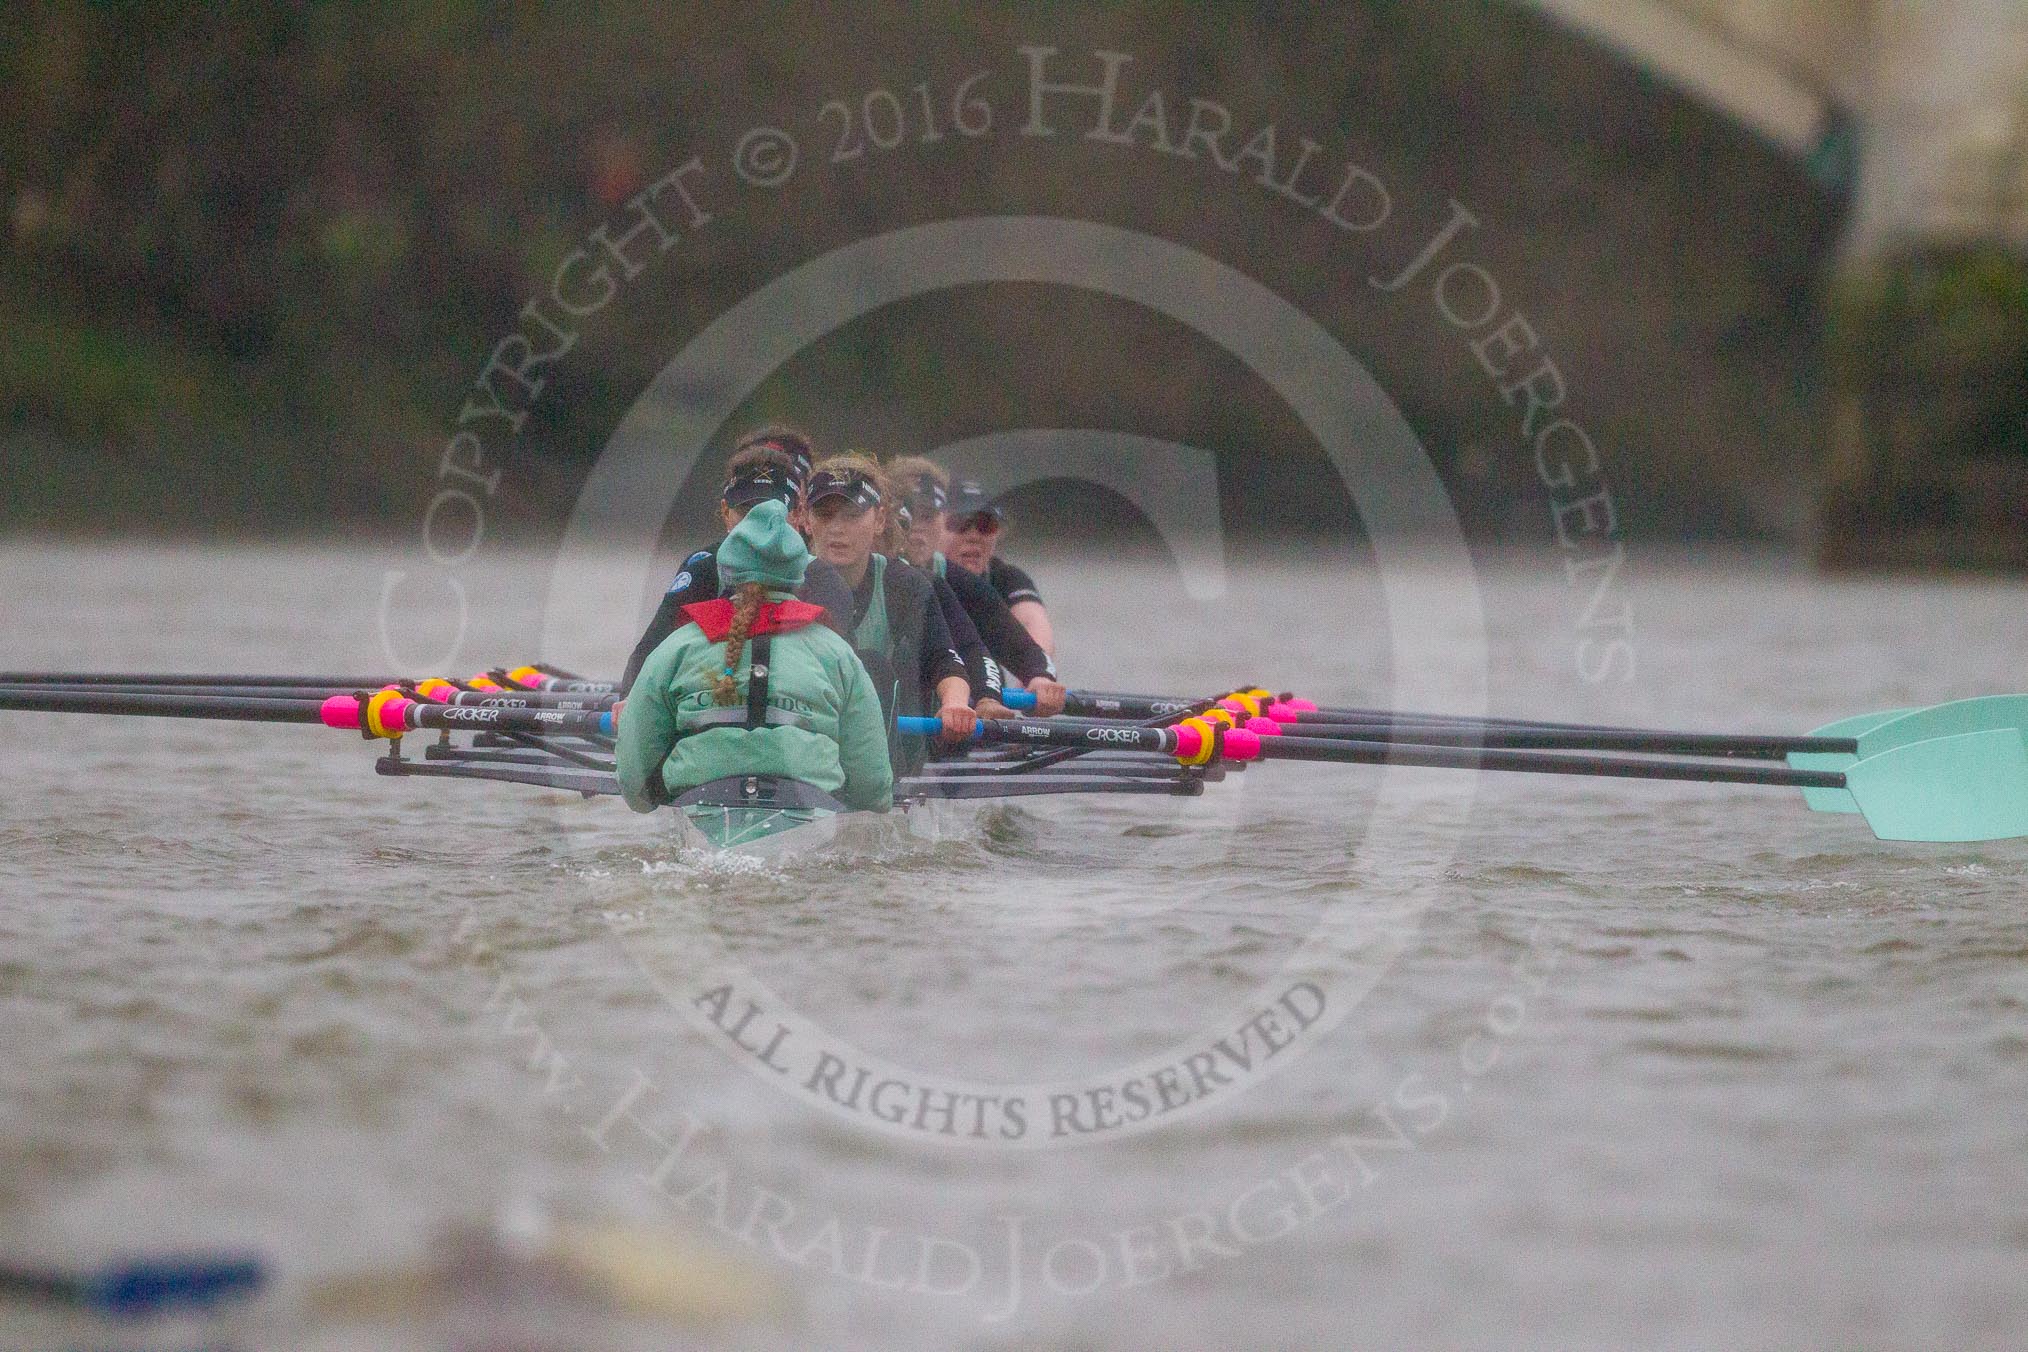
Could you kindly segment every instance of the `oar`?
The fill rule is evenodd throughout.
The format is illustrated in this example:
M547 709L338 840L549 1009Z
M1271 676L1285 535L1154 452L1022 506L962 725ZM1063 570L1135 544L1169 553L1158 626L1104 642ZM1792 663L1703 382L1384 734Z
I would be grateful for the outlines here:
M363 700L351 695L289 699L116 693L112 692L20 689L0 691L0 710L160 717L314 725L363 731L369 736L390 738L419 729L458 730L560 736L613 736L612 713L549 709L448 706L416 700L391 691L376 692Z
M1251 719L1243 726L1269 736L1282 732L1313 738L1497 749L1572 749L1605 752L1632 752L1776 761L1792 754L1842 754L1849 759L1857 753L1857 739L1846 737L1743 735L1612 729L1556 729L1376 721L1368 723L1283 723L1272 718Z
M1867 713L1834 721L1797 738L1750 734L1738 736L1496 721L1487 722L1482 744L1507 747L1581 745L1597 750L1610 749L1780 759L1796 770L1836 771L1914 743L1989 731L2028 739L2028 695L1983 696L1934 706ZM1304 711L1273 703L1268 716L1279 724L1284 713L1294 713L1299 735L1345 735L1385 741L1386 735L1361 731L1365 727L1387 727L1393 735L1418 742L1443 740L1441 723L1404 723L1420 715L1399 715L1391 723L1384 714L1368 713L1371 722L1321 723L1332 711ZM1815 811L1857 813L1862 809L1851 792L1841 788L1802 786L1805 803ZM1539 737L1509 729L1541 729ZM1567 732L1573 741L1560 744L1556 739ZM1458 740L1470 745L1472 737L1459 732ZM1462 720L1451 720L1451 726L1464 727Z
M1916 742L1993 731L2028 740L2028 695L2002 695L1971 698L1920 708L1856 716L1817 729L1815 735L1851 738L1856 743L1850 756L1798 754L1788 759L1794 769L1839 769L1883 755ZM1813 810L1840 812L1859 811L1859 806L1850 794L1821 790L1804 794Z
M0 1266L0 1297L21 1302L58 1305L124 1318L154 1315L176 1307L202 1308L250 1295L260 1287L265 1276L261 1262L252 1258L228 1257L155 1260L120 1264L85 1273Z
M1020 774L1041 772L1102 748L1074 745L1069 747L1045 752L1026 758L1011 769L1009 773ZM1169 725L1181 717L1202 715L1216 707L1216 700L1207 699L1193 703L1176 712L1151 716L1140 721L1136 726L1155 728ZM1025 707L1032 708L1036 701L1031 694Z
M1844 787L1844 776L1837 772L1798 771L1780 766L1729 765L1698 761L1621 758L1535 750L1476 750L1472 747L1266 735L1239 728L1227 728L1208 745L1204 731L1191 725L1156 727L1092 720L980 720L975 738L986 742L1157 752L1192 764L1212 745L1212 757L1235 761L1284 760L1513 771L1794 787ZM935 719L904 718L897 721L903 733L923 733L939 725Z
M1284 722L1313 721L1333 723L1372 721L1410 721L1423 724L1486 726L1556 730L1605 730L1630 732L1642 729L1580 723L1346 707L1322 707L1289 695L1277 695L1261 687L1243 691L1260 707L1250 711ZM1066 712L1108 718L1140 719L1152 716L1186 716L1189 706L1197 702L1181 697L1073 690L1066 695Z
M1961 843L2028 836L2028 742L2017 727L1962 731L1890 745L1883 739L1877 754L1867 754L1863 736L1860 759L1843 772L1649 758L1628 758L1536 750L1493 750L1259 734L1239 728L1217 729L1199 722L1164 728L1031 720L981 720L976 736L981 740L1026 745L1109 747L1171 755L1184 762L1278 760L1523 772L1848 790L1880 839ZM1971 720L1967 712L1930 721L1933 729ZM925 720L907 719L903 731L923 733Z
M1842 719L1803 735L1708 733L1555 722L1351 709L1321 709L1301 701L1261 700L1255 691L1221 701L1240 724L1266 734L1278 729L1304 737L1509 749L1582 749L1788 761L1793 770L1835 770L1910 742L1973 732L2010 731L2028 738L2028 695L1989 696L1918 709L1894 710ZM1143 709L1172 707L1167 697L1098 695L1075 691L1066 707L1079 714L1103 702L1126 709L1131 717ZM1832 789L1810 788L1805 797L1816 810L1855 811L1849 795ZM1265 710L1258 718L1247 715L1254 704Z
M337 690L371 688L393 683L396 678L280 675L41 672L0 673L0 684L19 686L61 685L66 686L180 686L193 687L254 686L274 688Z
M16 672L0 674L0 686L126 687L169 687L186 689L251 688L335 692L380 688L404 683L401 677L347 677L282 675L134 673ZM529 666L502 670L479 677L470 683L482 687L490 682L506 690L521 688L563 694L613 694L617 683L566 678Z
M468 690L457 683L441 681L416 683L404 681L366 689L393 689L431 702L473 707L534 707L582 710L608 710L620 697L613 694L581 694L531 690ZM19 691L239 698L313 699L357 691L363 687L306 687L246 685L64 684L60 683L9 685L0 681L0 694Z
M1896 709L1845 718L1812 730L1811 737L1849 738L1855 741L1854 751L1847 753L1790 753L1784 758L1793 769L1842 770L1856 762L1856 739L1861 735L1885 723L1917 711L1913 709ZM1845 790L1805 788L1803 794L1806 803L1813 811L1848 813L1858 813L1858 804Z
M414 729L487 732L555 737L613 737L616 729L613 713L569 710L448 706L411 699L389 692L378 692L363 700L350 696L334 696L320 703L320 721L329 727L358 730L370 737L394 738Z
M1549 736L1539 741L1488 742L1496 746L1587 747L1602 744L1587 738L1621 741L1621 749L1705 755L1727 755L1753 759L1780 759L1792 751L1818 754L1851 753L1850 745L1824 745L1819 738L1849 741L1826 731L1807 738L1768 734L1721 734L1639 728L1627 726L1345 707L1321 707L1304 700L1252 691L1251 709L1235 697L1227 697L1228 707L1244 715L1264 717L1302 735L1345 736L1350 729L1387 728L1410 731L1479 729L1568 735L1568 741ZM1074 691L1068 694L1065 710L1071 714L1139 719L1151 712L1177 710L1181 702L1169 697ZM1386 733L1375 731L1375 739L1385 739Z
M294 698L246 697L136 694L105 691L65 689L13 689L0 691L0 710L161 717L273 723L321 723L321 700L310 695Z

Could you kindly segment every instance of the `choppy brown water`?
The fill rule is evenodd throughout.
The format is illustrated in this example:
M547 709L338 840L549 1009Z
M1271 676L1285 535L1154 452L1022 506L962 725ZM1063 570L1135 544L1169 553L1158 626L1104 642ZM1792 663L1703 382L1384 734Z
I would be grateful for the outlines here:
M1891 847L1778 791L1486 776L1456 839L1436 812L1391 855L1428 868L1420 900L1364 843L1376 790L1371 771L1261 766L1195 802L1105 800L998 809L950 822L944 838L755 868L683 856L653 819L523 789L379 780L360 742L316 729L0 714L6 809L0 815L0 1244L6 1258L77 1260L190 1245L262 1250L284 1278L246 1335L260 1347L426 1345L432 1332L300 1324L296 1300L320 1278L429 1255L443 1226L532 1205L566 1216L683 1227L781 1281L783 1309L695 1336L750 1347L2003 1347L2028 1323L2028 922L2021 883L2028 846ZM1592 688L1575 675L1576 596L1548 556L1484 564L1491 704L1513 714L1797 731L1854 711L2020 688L2021 586L1824 581L1770 564L1634 563L1635 681ZM703 933L825 1035L921 1077L1002 1086L1095 1074L1229 1034L1305 938L1331 921L1367 976L1335 1028L1244 1092L1154 1130L1015 1150L952 1146L818 1109L683 1013ZM17 544L0 550L5 668L377 669L381 557L320 551L114 551ZM1062 559L1042 566L1074 683L1181 691L1254 675L1344 702L1384 668L1385 627L1367 583L1283 566L1234 567L1231 609L1185 600L1168 571ZM533 655L548 564L528 558L478 573L465 666ZM588 663L624 655L630 595L566 607ZM688 1147L668 1167L641 1124Z

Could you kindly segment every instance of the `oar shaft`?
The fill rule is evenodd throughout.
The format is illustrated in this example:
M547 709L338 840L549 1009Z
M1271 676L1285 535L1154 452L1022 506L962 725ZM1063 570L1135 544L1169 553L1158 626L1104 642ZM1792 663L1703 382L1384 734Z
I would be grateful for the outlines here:
M274 723L311 724L356 729L360 726L359 700L347 694L322 698L272 698L95 691L0 689L0 710L75 713ZM466 707L436 704L396 696L386 701L380 736L404 730L433 729L571 736L612 736L614 720L609 712L519 707Z
M1011 719L1004 720L980 719L973 740L989 743L1077 748L1083 750L1120 750L1172 754L1178 749L1178 732L1174 728L1141 726L1095 720L1058 718L1045 720ZM937 718L904 716L896 719L898 730L906 735L934 736L942 729Z
M1289 729L1301 737L1502 749L1571 749L1778 760L1790 753L1856 754L1857 741L1849 738L1761 736L1612 729L1540 729L1493 726L1474 727L1412 722L1313 723L1304 720Z
M217 696L159 695L69 690L0 690L0 710L182 718L254 722L318 724L323 721L320 711L322 701L315 698L241 698Z
M1277 721L1316 722L1330 724L1346 723L1395 722L1434 726L1511 728L1520 730L1636 733L1650 730L1621 725L1606 725L1493 716L1476 716L1416 711L1394 711L1366 708L1321 708L1313 710L1276 710Z
M1426 768L1444 768L1788 787L1845 788L1845 775L1831 771L1801 771L1779 766L1735 765L1654 758L1624 758L1545 750L1477 750L1470 747L1321 739L1297 736L1259 737L1258 759L1342 763L1387 764ZM1226 733L1228 741L1236 743L1247 734Z
M616 729L612 713L529 708L466 707L435 704L399 696L370 699L364 711L359 700L349 696L334 696L321 702L319 721L333 728L358 729L365 723L373 736L394 737L405 731L434 730L531 734L545 736L612 737Z
M331 693L380 688L401 683L402 678L391 677L216 674L11 672L0 674L0 687L118 688L122 687L171 688L187 693L214 692L223 689L257 689ZM616 693L616 682L569 679L545 674L541 679L540 691L552 694L611 695ZM512 673L501 673L511 680Z
M327 676L175 674L150 673L0 673L0 685L116 686L176 686L193 687L254 686L275 688L330 690L370 689L393 683L396 678Z
M1587 749L1778 760L1791 753L1855 754L1856 739L1784 736L1779 734L1728 734L1519 719L1350 708L1296 709L1277 702L1268 717L1301 736L1523 749ZM1155 710L1174 711L1180 703L1170 697L1075 691L1066 700L1067 713L1084 716L1140 718Z
M1136 719L1154 716L1179 716L1202 705L1202 700L1192 701L1182 697L1105 691L1073 690L1066 693L1066 712L1094 717ZM1348 707L1307 711L1302 716L1335 723L1374 720L1398 720L1428 723L1546 728L1577 728L1591 725L1530 720ZM1288 719L1300 716L1289 711ZM1280 702L1271 698L1263 703Z
M0 695L18 691L208 697L311 699L353 693L359 689L378 690L388 686L333 688L247 685L217 686L51 684L10 686L0 681ZM615 695L558 693L551 691L495 691L471 690L423 696L432 702L473 707L538 708L589 711L609 709L619 699Z
M1509 750L1291 736L1266 736L1231 728L1220 735L1219 755L1229 760L1288 760L1348 764L1372 764L1788 787L1843 788L1846 782L1841 772L1793 770L1783 766L1728 765L1697 761L1593 755L1545 750ZM1188 756L1201 745L1199 731L1189 728L1148 728L1074 720L980 720L977 739L1013 744L1106 747ZM904 732L934 733L935 719L905 719L899 724Z
M1066 692L1065 713L1093 718L1137 720L1188 716L1201 710L1206 702L1203 696L1192 699L1124 693L1074 690Z

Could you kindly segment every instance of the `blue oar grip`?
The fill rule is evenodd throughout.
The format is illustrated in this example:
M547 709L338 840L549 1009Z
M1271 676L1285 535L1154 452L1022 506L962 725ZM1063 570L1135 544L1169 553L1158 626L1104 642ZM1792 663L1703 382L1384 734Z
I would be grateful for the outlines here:
M935 717L907 716L898 716L896 720L897 729L901 734L928 737L939 735L942 730L942 721ZM975 729L974 740L978 737L983 729Z
M613 714L608 710L599 716L599 728L602 735L610 737L616 735L616 726Z
M1027 711L1034 709L1038 702L1034 693L1025 690L1007 689L1001 693L1000 702L1010 710Z

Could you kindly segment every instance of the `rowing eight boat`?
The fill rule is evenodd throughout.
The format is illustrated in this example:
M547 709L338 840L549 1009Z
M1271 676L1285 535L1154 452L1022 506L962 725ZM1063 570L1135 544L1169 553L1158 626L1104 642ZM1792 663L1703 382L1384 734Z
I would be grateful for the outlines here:
M2028 695L1991 697L1847 718L1803 736L1684 732L1350 708L1325 708L1253 686L1204 700L1073 691L1063 718L981 720L976 743L897 781L895 822L924 818L935 803L1071 794L1197 795L1228 772L1255 761L1278 760L1728 783L1800 789L1812 810L1860 814L1882 840L1953 842L2028 837ZM0 675L0 709L321 724L386 742L376 767L383 776L491 780L597 796L615 795L613 686L530 665L457 681L359 681L346 688L316 677L34 674ZM843 805L807 783L761 775L724 778L683 792L672 805L694 840L716 849L772 853L788 841L815 845L850 825ZM932 736L936 720L901 719L901 732ZM405 736L436 733L419 757L404 750Z

